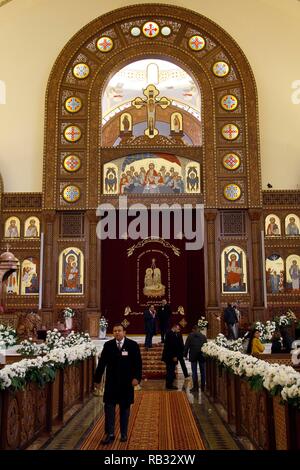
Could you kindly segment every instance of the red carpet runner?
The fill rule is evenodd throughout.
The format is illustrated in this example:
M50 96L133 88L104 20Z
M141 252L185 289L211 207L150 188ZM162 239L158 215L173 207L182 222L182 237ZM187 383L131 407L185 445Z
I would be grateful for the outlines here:
M143 366L142 371L143 369L143 379L164 379L166 374L166 368L165 363L161 361L163 346L162 344L153 344L153 347L147 350L145 349L144 345L139 344L142 358Z
M203 442L201 438L187 398L185 392L149 391L142 391L135 394L135 402L131 409L131 413L128 431L128 441L124 443L120 443L119 420L119 411L117 407L116 416L116 438L114 442L108 445L102 446L100 442L104 435L104 415L98 420L89 434L85 439L81 446L81 450L195 450L205 450Z

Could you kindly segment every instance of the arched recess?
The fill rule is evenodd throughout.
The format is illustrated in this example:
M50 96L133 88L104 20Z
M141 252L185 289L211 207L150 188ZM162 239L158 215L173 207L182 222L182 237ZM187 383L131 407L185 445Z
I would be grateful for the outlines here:
M81 29L66 45L55 62L48 84L46 105L43 193L44 197L44 209L95 209L101 200L100 186L101 134L101 110L100 101L104 87L112 74L125 65L135 60L152 57L166 59L180 66L195 78L202 92L203 147L194 150L203 167L203 202L207 208L257 208L261 206L260 167L256 86L251 68L244 54L233 38L214 22L203 16L192 11L172 5L156 4L141 4L118 9L99 17ZM172 33L166 37L161 34L152 39L142 35L135 37L130 32L132 27L142 28L145 22L150 20L155 22L161 27L168 26ZM63 165L65 157L77 152L82 162L79 171L67 172ZM82 137L76 142L71 143L64 139L63 131L69 126L79 126ZM83 105L77 113L68 113L64 106L65 100L72 96L79 97ZM89 76L83 80L75 79L72 70L77 63L86 63L90 70ZM215 76L212 70L214 63L225 60L231 70L224 78ZM234 140L226 140L222 135L222 128L229 124L237 125L240 135ZM113 40L114 46L109 52L102 53L96 48L97 39L106 36ZM238 105L235 110L226 110L221 105L222 96L233 95L238 98ZM189 47L189 41L195 34L205 38L205 47L198 52ZM239 185L241 192L239 199L224 197L224 190L229 185ZM235 170L224 164L224 156L233 153L239 157L240 164ZM76 187L74 200L70 202L63 198L63 192L68 185ZM158 148L166 148L160 141Z

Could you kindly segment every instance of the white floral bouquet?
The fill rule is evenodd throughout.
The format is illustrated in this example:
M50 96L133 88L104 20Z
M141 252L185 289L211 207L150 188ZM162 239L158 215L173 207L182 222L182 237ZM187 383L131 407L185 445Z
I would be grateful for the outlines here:
M73 331L65 337L62 336L60 332L56 329L47 332L46 342L42 344L37 344L33 342L32 338L29 338L29 340L25 340L20 343L20 346L17 350L17 352L25 356L41 356L48 353L54 349L58 348L60 349L64 349L81 345L85 343L91 343L91 339L88 333L76 333Z
M107 329L108 325L108 320L103 316L101 316L99 321L99 325L100 329L105 330L103 329Z
M9 326L6 326L2 324L0 324L0 345L5 348L9 347L7 346L12 346L16 344L17 335L16 334L16 330Z
M287 315L280 315L279 317L275 317L274 319L275 323L279 326L289 326L291 324L291 320L289 319Z
M201 329L207 328L208 324L208 322L205 318L204 316L201 316L197 323L198 327Z
M25 340L21 342L17 350L17 353L21 354L24 356L37 356L42 354L40 345L36 344L38 343L33 342L32 338L27 339L29 340Z
M13 390L18 390L23 389L27 382L34 382L42 386L46 383L51 382L55 379L56 370L74 363L84 360L89 357L96 355L97 351L95 345L91 342L84 342L84 343L71 347L53 349L43 357L39 356L33 359L25 358L19 362L7 365L2 369L0 371L0 391L9 388Z
M244 349L243 339L239 338L235 340L229 340L221 333L219 333L216 338L215 343L219 346L228 349L232 351L243 351Z
M265 324L261 322L255 322L252 328L257 330L261 332L260 341L264 343L271 342L272 336L276 329L276 325L275 321L270 321L268 320Z
M66 307L63 312L64 312L64 318L73 318L75 314L74 309L73 311L70 307Z

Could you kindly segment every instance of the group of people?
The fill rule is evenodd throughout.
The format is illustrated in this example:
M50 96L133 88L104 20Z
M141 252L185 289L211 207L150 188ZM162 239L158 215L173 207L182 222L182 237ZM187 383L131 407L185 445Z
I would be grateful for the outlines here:
M234 340L239 337L239 326L241 318L241 314L239 308L239 300L235 304L228 303L224 311L224 321L227 327L227 337ZM290 353L293 340L290 336L286 327L282 326L275 330L271 340L272 345L271 350L271 354L280 353ZM261 332L257 329L253 329L247 333L248 343L246 351L249 354L260 354L264 352L265 348L264 344L261 342L260 338Z
M290 335L286 327L282 326L274 331L271 341L272 345L271 348L271 354L286 353L290 353L292 348L292 344L293 340ZM264 344L261 342L260 338L261 332L257 329L252 329L249 334L249 340L246 352L249 354L261 354L264 352L265 348Z
M161 337L161 343L163 344L165 340L166 333L169 328L171 317L172 312L170 304L167 303L166 299L163 299L161 304L156 311L153 304L148 307L144 312L145 336L145 348L147 349L152 348L152 337L156 334L157 326L156 322L158 318Z
M175 372L176 364L180 363L183 371L184 377L188 379L189 375L185 363L185 358L188 357L191 364L193 386L190 391L193 392L197 392L199 388L198 374L197 370L199 365L201 380L201 390L205 390L205 358L202 352L202 347L207 341L206 336L201 333L198 326L194 326L191 333L188 336L184 344L179 325L175 323L166 333L163 352L162 359L166 364L166 389L171 390L176 390L177 388L174 382L176 376Z

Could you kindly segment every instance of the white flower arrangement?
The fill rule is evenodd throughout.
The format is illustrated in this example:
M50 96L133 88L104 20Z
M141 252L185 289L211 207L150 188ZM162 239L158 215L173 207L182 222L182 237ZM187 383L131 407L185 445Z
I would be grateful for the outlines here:
M69 307L66 307L63 312L64 312L64 318L72 318L76 315L75 314L74 310Z
M56 371L58 368L65 367L75 362L84 360L91 356L95 356L97 352L95 345L90 341L72 347L68 347L64 349L59 348L51 350L48 354L32 359L25 359L10 365L6 365L0 372L0 391L10 387L14 390L22 389L26 384L28 382L33 381L41 385L54 380Z
M261 334L260 339L262 343L270 342L274 333L276 329L276 325L275 321L267 321L265 324L261 322L257 322L251 327L254 329L259 330Z
M25 356L34 356L41 355L40 352L40 348L38 344L34 342L33 342L32 338L27 339L29 340L25 340L20 343L20 345L17 349L17 353L21 354Z
M291 323L290 319L285 315L280 315L279 317L275 317L274 319L275 323L279 326L289 326Z
M221 333L219 334L218 334L215 340L215 343L219 346L234 351L242 351L244 350L243 339L241 338L236 339L238 340L229 340Z
M201 316L197 323L198 327L201 329L207 328L208 324L208 322L205 318L204 316Z
M99 321L99 325L100 329L104 330L107 329L108 325L108 320L103 316L101 316Z
M49 353L51 350L59 348L60 349L65 349L71 347L77 346L86 343L91 343L91 339L88 333L76 333L75 334L73 330L68 336L64 337L61 334L56 328L52 331L48 331L45 343L41 344L37 344L32 341L32 338L29 338L29 340L25 340L20 343L20 346L17 350L17 352L25 356L38 356Z
M202 352L206 355L215 359L223 366L227 368L234 374L248 379L252 387L258 388L258 386L266 388L272 395L276 395L280 394L283 401L300 408L300 374L292 367L276 364L270 364L260 359L235 351L231 351L223 347L217 345L214 341L210 341L202 346Z
M286 313L287 314L283 314L274 318L274 320L278 326L289 326L293 323L297 321L297 318L295 314L289 308Z
M16 332L16 330L9 326L6 326L2 324L0 324L0 341L1 347L6 348L9 346L12 346L16 344L17 337Z

